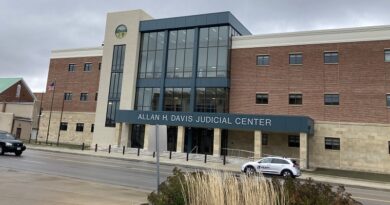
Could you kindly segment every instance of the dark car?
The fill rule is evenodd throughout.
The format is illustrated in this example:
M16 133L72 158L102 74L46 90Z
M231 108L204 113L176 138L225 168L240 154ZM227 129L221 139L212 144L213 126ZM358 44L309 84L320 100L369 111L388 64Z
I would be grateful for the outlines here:
M7 132L1 131L0 132L0 155L2 155L7 152L15 153L16 156L20 156L22 153L26 148L21 141L15 139L13 135Z

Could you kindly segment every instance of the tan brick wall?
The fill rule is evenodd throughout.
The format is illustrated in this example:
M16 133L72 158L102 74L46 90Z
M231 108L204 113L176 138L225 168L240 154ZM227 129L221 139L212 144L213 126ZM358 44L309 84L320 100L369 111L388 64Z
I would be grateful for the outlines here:
M61 131L60 139L60 143L79 144L85 143L88 145L90 145L92 141L92 137L93 133L91 131L91 125L94 124L95 117L95 113L81 112L63 112L62 122L68 122L68 127L67 131ZM60 123L60 112L54 111L51 116L49 138L49 142L57 142L58 134ZM43 115L40 120L40 127L38 136L38 140L43 142L46 141L48 124L49 122L49 112L47 111L42 112ZM76 132L76 123L84 123L84 132Z
M295 115L304 115L309 116L315 120L326 121L381 123L390 123L390 111L386 106L385 94L390 92L390 63L384 62L384 49L390 47L390 41L373 41L369 42L339 43L312 45L290 46L255 48L233 49L231 53L231 77L230 100L230 112L235 113L262 114ZM323 51L339 51L339 64L333 65L327 65L323 63ZM324 106L324 93L340 93L340 106ZM288 105L288 96L289 92L299 92L303 94L303 106ZM289 65L289 52L303 52L303 65ZM255 92L264 92L269 93L269 105L255 105ZM256 66L256 58L257 54L270 54L270 66Z

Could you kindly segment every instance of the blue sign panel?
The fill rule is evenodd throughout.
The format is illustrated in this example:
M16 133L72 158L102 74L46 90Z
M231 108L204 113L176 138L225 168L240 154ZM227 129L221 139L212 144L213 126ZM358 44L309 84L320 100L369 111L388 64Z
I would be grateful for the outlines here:
M313 126L314 122L311 118L304 116L290 116L268 115L251 115L222 113L208 113L186 112L172 112L150 111L118 110L116 122L122 122L132 124L149 124L153 125L157 124L162 125L192 127L215 128L228 129L251 130L260 130L266 132L300 133L313 134Z

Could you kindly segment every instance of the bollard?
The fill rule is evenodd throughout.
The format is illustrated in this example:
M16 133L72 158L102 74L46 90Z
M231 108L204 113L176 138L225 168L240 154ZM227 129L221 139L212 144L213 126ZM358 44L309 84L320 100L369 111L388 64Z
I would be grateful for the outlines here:
M207 154L205 154L204 161L204 163L207 163Z
M111 153L111 145L109 145L109 148L108 153Z
M85 143L82 143L82 145L81 150L84 151L85 145Z
M226 155L223 155L223 165L227 164L226 163Z
M187 162L189 158L189 152L187 152L186 159Z
M30 132L29 143L30 145L31 142L31 134Z
M95 152L97 152L98 144L95 144Z
M172 155L172 151L170 151L169 155L169 159L171 159Z
M137 152L137 156L141 155L140 154L140 148L138 148Z
M155 158L155 152L153 152L153 158Z
M123 156L125 153L125 146L123 146Z

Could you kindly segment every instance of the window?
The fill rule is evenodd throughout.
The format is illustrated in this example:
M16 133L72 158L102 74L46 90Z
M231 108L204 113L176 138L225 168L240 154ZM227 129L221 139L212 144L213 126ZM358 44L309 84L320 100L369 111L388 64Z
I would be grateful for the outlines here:
M166 88L165 91L164 106L164 110L167 111L181 111L186 112L190 111L190 97L191 89L189 88Z
M385 58L385 62L390 62L390 49L388 49L384 51Z
M290 163L285 160L281 159L273 158L271 162L271 163L276 164L288 164Z
M302 105L302 94L289 94L289 104L292 105Z
M87 101L88 99L88 93L81 93L80 96L80 101Z
M300 137L298 136L293 135L289 135L288 138L288 147L300 147Z
M84 66L84 72L90 72L92 69L92 63L85 63Z
M324 52L324 64L337 64L339 61L338 52Z
M256 104L268 104L268 94L261 93L257 93L256 96Z
M136 110L151 111L157 111L158 109L160 94L160 88L137 88L136 95L135 108Z
M257 58L257 65L269 65L269 55L258 55Z
M273 158L265 158L265 159L258 161L261 163L271 163L272 159Z
M339 138L335 138L325 137L325 149L338 150L340 150L340 140Z
M98 97L98 93L96 91L95 96L95 101L97 101Z
M91 131L93 134L94 130L94 124L91 124Z
M142 36L140 55L139 66L138 78L160 78L161 76L163 64L163 51L165 43L165 32L163 31L161 32L157 32L143 33Z
M213 27L201 28L199 31L199 41L198 58L198 62L197 77L226 77L228 74L228 69L229 41L231 34L231 28L227 26L222 26L218 27Z
M66 122L61 122L60 125L60 130L62 131L66 131L68 126L68 123Z
M262 145L268 145L268 134L262 134Z
M193 63L193 51L195 35L195 29L188 29L186 30L173 30L169 32L169 40L167 65L167 69L166 78L188 78L192 77Z
M289 54L289 64L292 65L299 65L303 64L303 57L301 53L297 53L293 54Z
M387 107L390 107L390 94L386 94L386 103Z
M75 72L75 68L76 68L75 64L69 64L68 67L68 72Z
M224 88L197 88L196 90L196 94L195 111L198 112L207 112L216 113L214 112L221 113L228 112L228 89Z
M101 70L101 64L102 66L101 62L99 62L98 67L99 70Z
M72 93L64 93L64 100L68 101L72 100Z
M76 123L76 131L79 132L83 132L84 128L84 123Z
M339 94L325 94L324 97L324 104L327 105L339 105Z
M390 155L390 141L388 141L388 145L389 153Z

